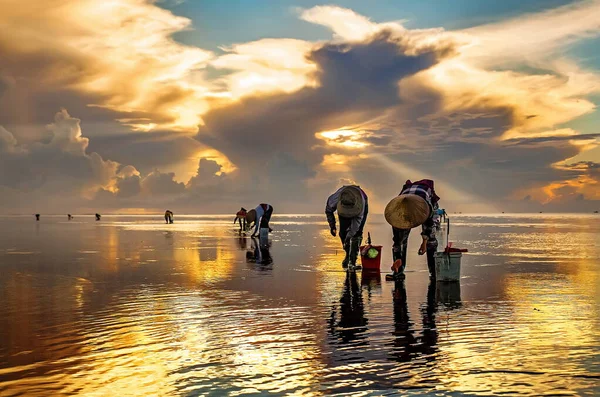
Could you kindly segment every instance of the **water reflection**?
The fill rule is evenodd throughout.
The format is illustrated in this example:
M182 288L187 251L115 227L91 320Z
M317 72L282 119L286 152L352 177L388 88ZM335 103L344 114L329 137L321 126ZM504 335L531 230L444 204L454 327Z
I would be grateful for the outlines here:
M565 227L548 226L543 218L535 220L535 232L511 219L457 222L456 240L473 251L464 256L462 283L429 284L425 262L415 254L413 270L404 283L382 282L382 274L342 272L338 247L323 226L323 217L278 217L278 228L267 245L236 233L228 217L185 218L168 227L144 217L67 222L46 216L38 223L30 216L25 220L10 220L11 227L0 230L0 395L163 395L350 394L529 395L558 394L599 395L600 369L600 270L599 225L577 219ZM383 242L390 228L383 224L371 226L372 235Z
M341 344L355 342L359 345L368 343L364 333L367 328L368 321L365 316L365 312L362 294L362 289L357 280L357 276L356 272L346 272L346 277L344 283L339 306L333 306L331 312L329 323L330 334L339 340Z
M433 297L437 303L442 305L449 309L456 309L461 307L461 287L459 282L438 282L433 291L434 296ZM431 283L428 294L428 302L431 294Z
M415 359L424 357L427 362L435 360L435 354L438 350L437 345L438 336L436 324L436 315L437 309L436 298L436 283L431 281L428 287L426 303L421 308L422 328L422 336L417 336L414 325L410 318L405 284L404 280L395 282L395 287L393 291L393 309L394 329L393 333L394 337L393 345L390 354L394 360L402 362L407 362Z
M245 251L247 250L247 241L248 239L245 233L240 230L238 233L237 243L240 250Z
M270 243L261 242L257 238L253 237L251 240L251 249L246 252L246 261L249 263L254 263L265 266L271 265L273 263L273 259L270 252Z

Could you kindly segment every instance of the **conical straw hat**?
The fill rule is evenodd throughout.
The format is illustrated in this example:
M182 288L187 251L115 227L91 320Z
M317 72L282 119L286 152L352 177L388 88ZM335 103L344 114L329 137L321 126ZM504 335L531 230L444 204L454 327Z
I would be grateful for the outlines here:
M350 218L355 217L361 214L363 210L363 198L359 188L355 186L346 186L342 191L337 206L338 215L346 218Z
M385 218L387 222L395 228L404 229L410 229L421 225L429 218L430 212L430 208L424 198L414 194L403 194L392 199L385 208Z

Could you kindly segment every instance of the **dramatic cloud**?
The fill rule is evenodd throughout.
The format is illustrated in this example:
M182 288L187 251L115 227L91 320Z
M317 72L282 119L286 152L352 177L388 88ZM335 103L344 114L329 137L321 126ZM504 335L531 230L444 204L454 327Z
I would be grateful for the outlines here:
M148 130L158 127L194 131L201 120L199 115L207 109L206 97L209 93L205 85L197 83L202 80L200 72L212 57L211 53L198 48L181 45L171 39L171 34L189 28L190 20L175 16L145 0L34 0L25 2L14 0L0 0L0 51L3 55L0 60L0 74L3 80L14 82L11 97L22 97L27 89L30 95L59 90L82 92L91 99L89 105L105 108L121 113L121 121L134 129Z
M286 212L321 211L325 197L343 182L360 183L372 197L372 210L379 211L407 179L434 178L446 206L461 211L568 209L574 201L582 210L592 209L600 199L598 161L577 162L581 154L598 147L598 134L583 134L570 123L597 110L593 100L600 92L600 74L563 55L568 46L600 35L600 1L582 1L548 11L458 31L440 29L408 29L400 22L377 23L351 10L334 6L319 6L300 11L299 18L331 29L332 40L313 42L288 38L270 38L224 46L216 53L177 43L172 34L191 28L190 21L160 8L160 3L143 0L70 0L32 1L19 6L15 0L0 0L0 69L0 185L5 198L29 206L33 201L19 201L23 192L71 192L91 206L121 210L125 208L174 208L220 212L265 201ZM47 131L38 126L58 106L74 107L83 120L92 142L81 136L80 123L62 110Z

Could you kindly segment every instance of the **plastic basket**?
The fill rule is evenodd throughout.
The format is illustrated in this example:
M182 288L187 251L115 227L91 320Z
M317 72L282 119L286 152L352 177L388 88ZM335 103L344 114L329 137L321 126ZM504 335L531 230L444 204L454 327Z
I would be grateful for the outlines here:
M379 271L380 270L382 246L370 245L360 246L361 258L361 263L363 271L368 270L375 270ZM365 247L372 248L377 250L379 254L374 258L370 258L366 255L361 254L367 251Z

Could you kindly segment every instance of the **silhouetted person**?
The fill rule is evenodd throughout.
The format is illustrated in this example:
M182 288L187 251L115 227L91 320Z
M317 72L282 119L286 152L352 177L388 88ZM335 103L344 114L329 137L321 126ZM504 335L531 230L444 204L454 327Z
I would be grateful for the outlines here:
M100 221L101 219L101 215L97 213L95 215L96 221Z
M40 219L40 214L35 214L36 220L37 221L41 220Z
M236 216L234 220L234 224L239 221L240 231L245 231L246 229L246 221L247 211L246 209L242 207L241 210L236 213Z
M167 209L164 216L167 224L173 224L173 217L174 215L172 211L168 210Z
M73 219L73 218L71 214L66 215L68 216L68 219L69 221Z

